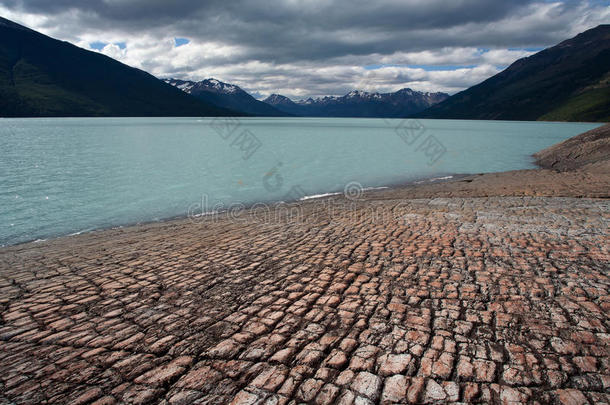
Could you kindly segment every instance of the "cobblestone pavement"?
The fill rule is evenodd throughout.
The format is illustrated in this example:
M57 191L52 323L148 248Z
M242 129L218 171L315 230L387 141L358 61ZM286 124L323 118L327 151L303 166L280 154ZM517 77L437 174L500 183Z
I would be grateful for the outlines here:
M195 224L184 220L94 233L0 250L0 403L44 403L283 404L287 403L338 404L483 402L506 403L610 403L609 200L516 197L400 200L372 200L332 214L320 203L308 204L299 223L207 219Z

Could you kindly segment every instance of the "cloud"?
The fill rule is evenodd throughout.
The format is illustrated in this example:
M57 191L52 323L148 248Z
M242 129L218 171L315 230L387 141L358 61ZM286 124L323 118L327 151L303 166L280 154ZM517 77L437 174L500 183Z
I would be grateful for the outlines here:
M451 2L443 0L311 0L307 1L289 0L173 0L0 0L0 15L62 40L68 40L88 50L95 41L107 44L99 52L162 77L168 76L197 79L212 77L237 84L262 96L276 91L296 98L332 94L341 94L361 85L388 91L406 86L419 90L456 92L482 80L536 49L551 45L610 19L610 6L598 1L528 1L462 0ZM176 38L188 38L189 42L177 47Z

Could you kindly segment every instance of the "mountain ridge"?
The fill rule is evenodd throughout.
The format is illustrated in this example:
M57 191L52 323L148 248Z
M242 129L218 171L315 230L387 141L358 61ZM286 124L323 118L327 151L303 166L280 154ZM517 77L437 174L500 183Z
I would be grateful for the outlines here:
M353 90L342 96L327 96L296 101L279 94L272 94L263 101L281 110L294 115L305 116L332 117L365 117L396 118L422 110L449 97L446 93L419 92L408 88L404 88L392 93L373 93L357 90Z
M176 87L186 93L206 102L222 108L226 108L243 112L247 114L259 116L286 116L290 114L278 110L272 106L256 99L237 85L229 84L213 78L205 79L197 82L195 81L170 78L164 78L164 82Z

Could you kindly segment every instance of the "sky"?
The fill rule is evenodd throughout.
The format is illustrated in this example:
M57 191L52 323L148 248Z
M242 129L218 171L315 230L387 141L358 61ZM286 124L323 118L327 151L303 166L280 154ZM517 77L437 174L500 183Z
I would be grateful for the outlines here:
M143 69L158 77L200 80L211 77L238 85L259 99L275 92L296 99L329 95L343 95L354 89L375 92L391 92L407 87L420 91L456 93L499 72L515 61L600 24L610 23L610 1L592 0L573 1L477 0L128 0L0 0L0 15L48 35L109 56L129 65Z

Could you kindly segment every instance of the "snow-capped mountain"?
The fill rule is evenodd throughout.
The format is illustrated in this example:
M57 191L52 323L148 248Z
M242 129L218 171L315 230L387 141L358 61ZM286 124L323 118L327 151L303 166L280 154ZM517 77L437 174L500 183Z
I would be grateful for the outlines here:
M272 94L264 100L265 103L278 107L278 106L282 106L289 107L298 105L296 104L292 101L292 100L287 97L280 95L276 94Z
M288 114L277 109L270 105L257 100L238 86L220 81L212 78L203 80L199 82L169 78L162 81L172 85L193 96L217 106L257 116L286 116Z
M284 96L273 94L263 101L286 113L302 116L347 117L384 117L391 118L404 117L421 111L448 98L449 94L441 93L432 93L415 91L411 89L405 88L393 93L372 93L354 90L343 96L329 96L313 99L300 100L295 102Z

